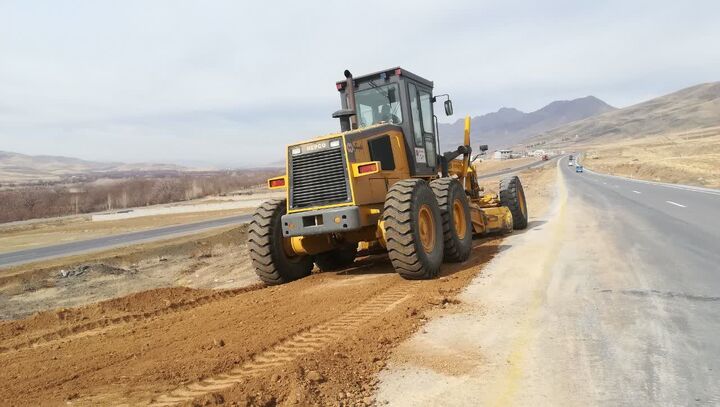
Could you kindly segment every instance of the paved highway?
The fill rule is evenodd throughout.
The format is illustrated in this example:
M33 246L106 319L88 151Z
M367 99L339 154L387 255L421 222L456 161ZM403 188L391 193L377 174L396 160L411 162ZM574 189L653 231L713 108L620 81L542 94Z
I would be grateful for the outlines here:
M719 405L720 399L720 272L720 191L645 182L587 172L575 173L564 158L561 163L569 194L568 206L577 208L580 215L584 211L591 226L578 219L573 232L579 248L596 244L599 239L610 240L610 260L583 258L568 275L591 273L596 294L584 300L593 307L577 309L575 327L588 341L585 357L592 368L586 373L597 380L596 397L604 403L628 405L646 404L665 405ZM592 233L593 225L603 231L597 235Z
M564 157L558 163L557 197L549 213L532 219L528 230L505 237L502 250L482 271L461 296L463 311L431 320L409 342L399 347L400 360L422 361L418 363L399 363L382 373L378 399L396 406L431 405L462 406L472 400L474 405L501 406L566 405L581 406L720 406L720 191L648 183L586 172L577 174ZM438 360L446 362L440 370Z
M249 221L251 214L235 216L187 224L177 225L141 231L103 237L19 251L6 253L0 253L0 267L5 267L49 259L108 249L116 247L187 235L221 227L245 223Z

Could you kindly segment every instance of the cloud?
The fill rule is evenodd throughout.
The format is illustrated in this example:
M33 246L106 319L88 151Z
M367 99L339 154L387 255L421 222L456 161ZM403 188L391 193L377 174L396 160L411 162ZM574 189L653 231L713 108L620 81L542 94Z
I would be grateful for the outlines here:
M92 159L131 161L204 162L225 165L251 165L277 160L285 143L335 131L339 124L329 116L339 103L334 83L347 67L357 74L399 65L435 81L437 91L452 94L457 114L481 114L506 105L533 111L554 99L568 99L593 94L619 107L704 81L718 80L720 48L712 45L720 35L715 19L720 13L720 2L695 1L692 8L677 2L652 1L579 3L574 1L442 2L273 2L130 1L0 2L0 149L35 154L60 154Z

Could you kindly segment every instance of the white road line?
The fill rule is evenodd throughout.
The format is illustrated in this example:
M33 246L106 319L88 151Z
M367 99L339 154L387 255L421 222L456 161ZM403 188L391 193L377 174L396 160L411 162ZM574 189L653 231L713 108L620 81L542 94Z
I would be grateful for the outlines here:
M720 195L720 190L716 189L708 188L697 187L679 184L672 184L650 181L631 178L601 173L593 171L589 169L585 168L585 172L607 178L618 178L626 181L651 185L682 190L713 195Z
M634 192L636 194L641 194L641 192L635 190L631 191Z
M686 206L687 205L683 205L672 201L666 201L667 203L680 207L685 208Z

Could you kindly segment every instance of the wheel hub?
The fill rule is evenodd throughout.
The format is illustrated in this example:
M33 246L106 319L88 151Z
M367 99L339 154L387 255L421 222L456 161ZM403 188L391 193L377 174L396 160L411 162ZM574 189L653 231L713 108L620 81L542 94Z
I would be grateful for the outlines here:
M435 246L435 242L436 238L435 233L435 224L432 212L428 205L422 205L419 211L418 222L419 232L421 243L425 252L428 253L432 252Z
M467 231L466 222L466 216L465 211L460 199L455 199L453 202L453 220L457 237L462 240L465 236Z

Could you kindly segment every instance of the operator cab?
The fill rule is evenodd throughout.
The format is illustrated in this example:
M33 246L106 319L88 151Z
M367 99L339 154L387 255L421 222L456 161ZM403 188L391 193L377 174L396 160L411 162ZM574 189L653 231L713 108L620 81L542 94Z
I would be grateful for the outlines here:
M354 78L349 71L345 71L346 80L337 82L336 87L340 93L341 109L332 115L340 119L342 132L386 124L400 127L403 133L412 175L421 176L430 176L438 173L438 139L436 121L432 104L436 99L433 95L433 82L416 75L406 70L398 67ZM445 101L445 111L447 115L452 115L452 105L449 99Z

